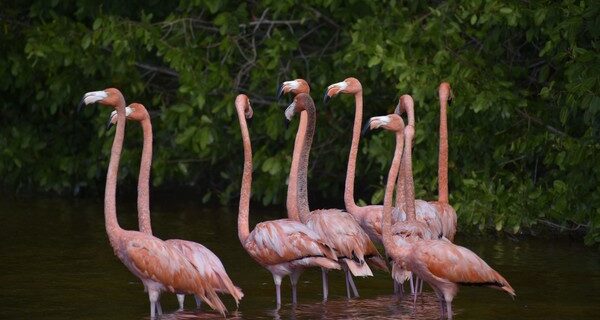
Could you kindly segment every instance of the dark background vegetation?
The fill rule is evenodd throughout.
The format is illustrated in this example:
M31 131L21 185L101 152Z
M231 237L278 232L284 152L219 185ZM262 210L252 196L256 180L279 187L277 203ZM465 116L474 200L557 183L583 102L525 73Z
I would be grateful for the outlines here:
M275 87L282 81L302 77L311 83L319 114L317 135L311 156L310 189L316 204L341 204L354 107L352 96L337 97L327 106L319 101L325 86L353 75L363 82L366 117L390 113L402 93L412 94L416 102L417 128L414 171L418 198L433 199L437 193L438 102L437 87L442 80L451 82L456 100L449 109L451 202L459 213L460 229L491 229L513 233L535 230L540 226L583 233L588 244L600 242L600 167L599 4L595 1L374 1L323 0L319 1L155 1L2 1L0 13L0 178L5 192L72 195L97 195L102 193L112 134L104 129L109 109L89 107L79 116L74 109L84 92L113 86L121 89L128 102L141 101L152 111L155 138L152 183L156 189L191 188L205 202L236 203L242 171L241 140L232 101L239 92L249 93L256 115L251 131L255 153L253 199L264 204L283 204L295 125L287 131L283 124L283 103L275 101ZM375 134L361 142L357 174L357 197L368 203L381 201L382 189L394 142L390 135ZM141 142L141 129L130 124L120 178L124 190L135 190Z

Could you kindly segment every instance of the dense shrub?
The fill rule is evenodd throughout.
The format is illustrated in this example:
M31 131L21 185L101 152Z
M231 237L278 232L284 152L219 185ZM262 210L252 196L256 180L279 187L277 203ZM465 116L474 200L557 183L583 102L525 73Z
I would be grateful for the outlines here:
M0 169L1 183L7 190L72 194L101 192L111 139L103 127L109 110L102 108L87 108L83 115L75 115L75 106L84 92L114 86L121 89L129 102L141 101L152 111L155 136L153 186L194 186L206 201L235 202L239 188L241 168L241 144L233 107L234 96L241 91L250 94L256 115L252 131L256 165L253 197L264 204L283 203L294 130L283 127L282 103L274 99L275 88L281 81L301 77L310 81L319 112L318 131L311 159L311 193L315 200L340 202L354 110L352 97L336 98L325 107L319 100L325 86L353 75L362 81L365 92L365 117L391 112L400 93L412 94L416 102L418 127L414 156L417 196L430 199L436 195L438 128L437 84L449 80L456 98L449 110L451 201L458 210L462 227L492 228L515 233L542 223L565 229L587 229L587 243L600 242L599 137L600 88L599 37L600 30L599 5L593 1L340 1L241 1L197 0L176 2L155 0L136 3L119 1L37 1L3 4L0 14L1 64ZM379 202L394 139L388 135L376 134L362 142L358 165L357 198ZM141 135L137 126L130 126L121 176L123 185L135 185Z

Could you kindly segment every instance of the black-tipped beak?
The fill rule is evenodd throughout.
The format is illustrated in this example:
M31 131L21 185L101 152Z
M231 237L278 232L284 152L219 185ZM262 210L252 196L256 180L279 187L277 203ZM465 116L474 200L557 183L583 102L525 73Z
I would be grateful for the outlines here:
M110 117L106 126L106 129L107 131L111 129L114 124L113 124L111 120L113 119L111 118Z
M280 100L282 95L283 95L283 84L282 84L278 86L277 93L276 98L277 96L277 100Z
M284 125L287 131L288 127L289 129L290 123L291 121L286 118L284 120Z
M448 105L448 106L452 106L454 98L453 100L453 98L451 94L447 101Z
M77 113L80 113L83 108L84 104L84 99L83 96L79 103L77 109Z
M249 127L251 127L253 122L253 118L247 118L246 120L248 128Z
M323 103L326 104L328 103L331 97L327 94L329 92L326 90L323 97Z
M362 136L364 137L370 130L370 122L371 124L370 119L364 126L362 130L361 135Z

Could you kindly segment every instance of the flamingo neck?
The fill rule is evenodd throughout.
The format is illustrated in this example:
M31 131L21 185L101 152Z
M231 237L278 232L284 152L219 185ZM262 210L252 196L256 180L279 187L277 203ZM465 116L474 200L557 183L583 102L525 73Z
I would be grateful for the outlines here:
M305 112L307 117L306 126L302 129L305 133L299 161L298 166L297 191L297 204L299 216L302 223L306 223L310 216L310 210L308 201L307 184L307 176L309 156L315 130L316 124L316 111L314 106L307 102L304 114Z
M108 168L105 189L104 207L105 217L105 226L111 245L115 249L118 245L117 241L119 234L122 230L118 222L116 210L116 191L119 166L125 131L126 119L124 98L121 95L121 97L115 108L117 112L117 122L115 134L111 150L111 154Z
M297 204L298 188L297 190L298 172L298 164L300 160L300 155L303 145L304 137L306 134L307 116L304 110L300 115L300 123L296 134L291 165L288 181L288 185L286 205L288 213L288 218L299 222L300 220Z
M414 182L413 178L412 167L412 139L408 135L404 135L405 142L404 144L403 163L402 165L404 173L405 186L406 212L406 221L416 221L415 200Z
M440 98L440 124L439 128L440 136L439 148L438 171L438 201L442 203L448 203L448 147L447 114L447 100Z
M361 130L363 113L363 101L362 90L361 90L355 94L355 115L352 134L352 139L347 168L344 196L344 200L346 209L350 214L356 215L359 209L354 199L354 189L356 166L357 156Z
M405 193L406 185L404 169L402 162L399 167L400 167L397 181L396 190L396 201L395 206L401 210L404 211L406 210L406 200ZM398 147L398 143L397 142L396 147Z
M152 159L153 147L152 148L153 141L152 126L150 118L146 117L141 122L143 133L143 144L138 181L138 193L137 204L139 228L142 233L152 234L151 220L150 216L149 191L150 176Z
M238 115L241 130L244 153L244 163L242 179L242 184L240 192L240 197L238 217L238 236L242 244L244 244L249 235L249 208L251 192L252 176L252 153L250 137L245 116L242 108L236 108Z
M384 247L386 248L386 252L395 259L397 259L397 255L405 251L393 241L391 228L392 224L392 204L394 188L394 184L398 175L403 151L403 145L404 143L402 130L396 131L396 146L391 166L388 175L385 192L384 199L382 223L382 234Z

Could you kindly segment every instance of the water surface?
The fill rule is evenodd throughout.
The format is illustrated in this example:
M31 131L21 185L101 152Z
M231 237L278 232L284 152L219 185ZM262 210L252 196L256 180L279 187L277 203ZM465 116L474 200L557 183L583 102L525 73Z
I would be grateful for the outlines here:
M0 201L0 244L4 258L0 264L0 319L148 319L149 304L141 282L131 275L114 255L105 235L102 200L18 199L3 197ZM197 241L208 247L220 257L233 281L244 290L245 296L237 311L232 299L223 297L233 319L439 319L439 306L434 295L428 287L414 309L410 299L400 299L392 294L392 283L388 274L376 271L374 277L356 280L361 297L350 301L345 298L344 280L341 272L330 273L330 297L328 303L321 302L320 271L310 270L301 275L299 287L299 305L292 307L289 281L285 278L282 288L283 307L275 311L274 287L270 273L253 261L242 248L237 237L237 208L208 209L195 201L164 197L153 199L152 214L154 233L162 239L177 238ZM598 251L568 240L527 239L523 240L471 238L460 233L456 242L471 249L505 277L518 293L514 301L505 293L487 288L462 287L453 304L456 319L597 319L600 314L600 257ZM176 312L177 304L174 295L164 294L161 300L166 319L222 318L212 311L195 311L192 297L187 298L185 312ZM135 199L120 199L119 220L123 228L136 228ZM281 218L284 210L251 210L251 225L263 220Z

